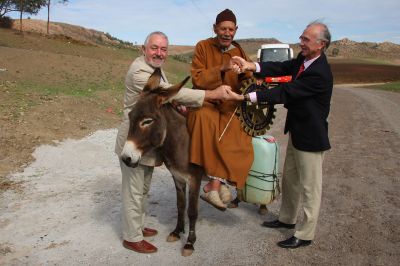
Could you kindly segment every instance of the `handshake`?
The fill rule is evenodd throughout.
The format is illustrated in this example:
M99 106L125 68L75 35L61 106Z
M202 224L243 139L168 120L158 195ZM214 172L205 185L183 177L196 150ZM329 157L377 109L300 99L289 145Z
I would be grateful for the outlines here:
M231 58L229 62L229 70L233 70L234 72L238 74L242 73L246 71L256 71L256 67L255 63L246 61L246 60L240 57L236 56L235 56Z

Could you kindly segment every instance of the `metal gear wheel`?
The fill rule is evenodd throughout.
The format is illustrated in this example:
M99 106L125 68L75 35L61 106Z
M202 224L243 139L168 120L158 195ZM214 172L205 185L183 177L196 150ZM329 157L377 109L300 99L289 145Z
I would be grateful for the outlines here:
M243 128L247 134L254 137L255 136L264 135L273 123L273 119L275 118L274 112L276 111L273 104L265 103L267 102L252 103L247 101L243 101L237 109L236 115L238 115L240 121ZM251 78L242 82L242 86L240 90L242 94L269 89L273 85L265 82L258 86L255 78Z

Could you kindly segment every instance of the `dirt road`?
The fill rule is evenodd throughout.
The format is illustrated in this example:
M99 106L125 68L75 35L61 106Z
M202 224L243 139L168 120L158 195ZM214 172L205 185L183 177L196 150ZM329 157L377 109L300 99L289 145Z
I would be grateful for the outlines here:
M276 246L276 242L290 236L290 231L261 228L262 221L276 218L280 202L274 202L269 207L270 213L263 217L257 214L257 206L242 203L239 208L221 213L201 201L197 229L198 237L193 255L185 259L179 253L184 241L170 244L165 241L168 232L173 229L176 217L174 187L168 172L163 168L157 168L153 181L149 201L147 225L159 229L159 234L149 240L159 248L159 252L151 255L138 254L124 249L121 244L120 211L120 176L118 163L112 152L116 129L99 131L81 140L66 140L54 146L42 146L34 152L36 160L21 173L10 176L13 181L24 181L22 191L9 190L0 195L0 265L192 265L397 265L400 260L400 183L399 179L400 137L400 94L342 86L335 87L330 120L330 135L333 148L325 156L322 207L315 241L312 246L295 250L285 250ZM286 137L282 133L285 110L279 107L276 123L270 133L279 139L281 147L281 158L285 157Z

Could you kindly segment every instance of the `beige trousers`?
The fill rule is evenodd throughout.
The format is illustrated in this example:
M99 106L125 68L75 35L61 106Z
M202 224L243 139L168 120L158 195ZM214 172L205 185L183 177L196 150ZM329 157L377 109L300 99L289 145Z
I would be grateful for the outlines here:
M322 167L324 152L307 152L298 150L294 148L290 136L289 138L283 172L282 187L282 204L280 209L279 220L284 223L295 224L297 220L297 216L301 203L303 203L303 218L302 222L297 224L294 236L303 240L310 240L314 239L316 227L320 209L322 189Z
M150 187L152 175L154 168L153 166L138 165L136 168L127 167L120 159L120 164L122 175L122 190L121 194L122 200L122 231L123 239L132 242L137 242L143 240L142 230L144 227L145 210L147 197Z

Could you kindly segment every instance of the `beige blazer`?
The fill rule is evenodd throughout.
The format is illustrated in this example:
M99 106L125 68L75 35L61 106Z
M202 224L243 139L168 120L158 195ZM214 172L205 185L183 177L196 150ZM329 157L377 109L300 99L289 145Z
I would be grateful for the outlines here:
M120 157L122 150L127 138L129 127L129 119L128 115L132 108L138 100L139 96L153 71L154 73L154 68L146 63L144 56L140 56L133 61L127 73L125 80L125 86L126 88L124 98L123 120L118 130L115 147L115 153ZM174 100L186 106L193 107L200 107L204 103L205 91L186 88L182 88L171 100ZM152 166L163 164L159 155L154 151L148 153L142 157L139 163L143 165ZM167 87L171 86L162 70L162 79L160 82L160 87Z

